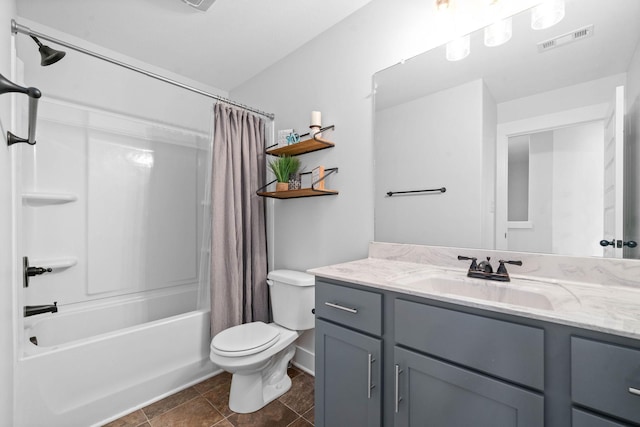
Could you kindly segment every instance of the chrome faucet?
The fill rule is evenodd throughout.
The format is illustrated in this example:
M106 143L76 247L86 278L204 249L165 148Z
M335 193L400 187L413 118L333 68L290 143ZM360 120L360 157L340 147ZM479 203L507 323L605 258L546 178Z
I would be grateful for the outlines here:
M507 270L505 264L509 264L521 266L523 261L499 260L499 267L495 273L492 266L490 263L490 257L487 257L486 261L477 262L477 258L474 257L458 256L458 260L471 260L471 264L467 273L468 277L480 278L489 280L504 281L511 281Z
M56 313L58 310L57 306L57 302L54 302L53 305L47 305L25 306L24 309L24 317L27 317L48 312L52 313Z

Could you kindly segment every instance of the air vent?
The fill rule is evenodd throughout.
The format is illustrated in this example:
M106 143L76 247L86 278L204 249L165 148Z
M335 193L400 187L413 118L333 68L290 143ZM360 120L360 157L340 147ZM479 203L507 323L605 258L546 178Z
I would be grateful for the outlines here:
M587 38L593 35L594 31L594 25L592 24L573 31L551 39L541 42L537 44L539 52L543 52L580 40Z
M185 3L199 10L204 11L208 10L210 6L214 3L215 0L181 0Z

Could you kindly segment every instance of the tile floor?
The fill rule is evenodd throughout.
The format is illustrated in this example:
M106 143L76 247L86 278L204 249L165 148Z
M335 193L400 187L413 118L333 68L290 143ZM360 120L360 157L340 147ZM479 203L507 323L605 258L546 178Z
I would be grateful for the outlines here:
M249 414L238 414L231 411L228 406L228 401L231 376L225 372L127 415L108 424L104 427L246 427L306 427L314 425L314 377L293 367L287 371L292 380L292 386L289 391L257 412Z

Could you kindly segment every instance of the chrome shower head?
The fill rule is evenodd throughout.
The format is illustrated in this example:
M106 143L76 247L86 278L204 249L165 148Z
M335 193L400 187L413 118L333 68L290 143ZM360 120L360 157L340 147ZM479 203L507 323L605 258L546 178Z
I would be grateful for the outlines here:
M39 47L39 51L41 55L41 66L47 66L57 62L65 56L66 52L56 50L48 46L44 45L34 36L30 36L37 44Z

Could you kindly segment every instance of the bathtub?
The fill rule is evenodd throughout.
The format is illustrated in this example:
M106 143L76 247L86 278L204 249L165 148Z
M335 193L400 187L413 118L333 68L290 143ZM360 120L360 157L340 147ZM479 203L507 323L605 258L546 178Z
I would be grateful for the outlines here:
M59 313L34 316L26 319L21 352L16 363L15 387L16 393L15 426L46 426L83 427L103 424L170 394L200 381L216 373L217 369L209 360L209 310L196 310L197 288L186 288L161 291L103 302L96 302L75 308L61 307Z

